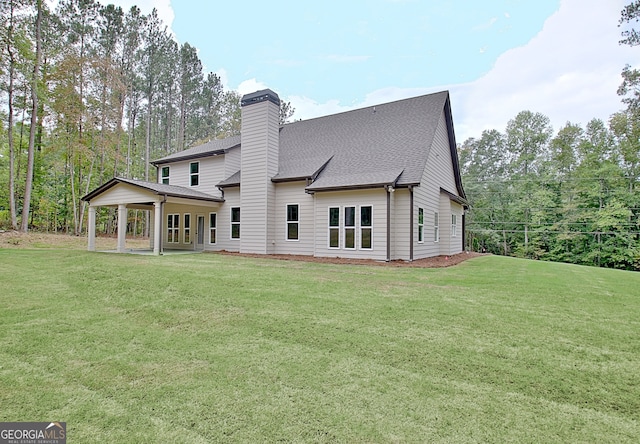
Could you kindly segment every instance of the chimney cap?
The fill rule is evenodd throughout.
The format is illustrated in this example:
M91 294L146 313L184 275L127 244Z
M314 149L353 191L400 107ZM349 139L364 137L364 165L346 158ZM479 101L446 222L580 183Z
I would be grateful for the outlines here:
M256 92L244 95L241 99L241 107L249 105L266 101L269 101L279 106L280 105L280 101L279 97L276 93L269 89L257 91Z

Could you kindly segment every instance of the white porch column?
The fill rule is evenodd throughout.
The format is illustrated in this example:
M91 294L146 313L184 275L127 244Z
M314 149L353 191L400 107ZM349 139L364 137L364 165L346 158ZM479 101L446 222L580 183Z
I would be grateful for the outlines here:
M154 202L154 221L153 244L153 255L160 255L160 248L162 229L162 213L161 215L162 203L160 202Z
M125 251L126 239L127 217L127 209L125 204L118 204L117 223L117 231L118 235L117 252L121 253Z
M96 233L96 207L89 205L88 226L88 251L96 251L95 241Z

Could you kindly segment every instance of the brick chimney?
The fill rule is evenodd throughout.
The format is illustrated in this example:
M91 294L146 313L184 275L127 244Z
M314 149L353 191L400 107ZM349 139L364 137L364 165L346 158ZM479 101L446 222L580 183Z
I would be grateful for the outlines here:
M240 252L250 253L269 254L275 252L275 187L270 179L278 173L279 131L279 117L280 99L275 92L268 89L245 95L241 98L241 184L240 188L241 214Z

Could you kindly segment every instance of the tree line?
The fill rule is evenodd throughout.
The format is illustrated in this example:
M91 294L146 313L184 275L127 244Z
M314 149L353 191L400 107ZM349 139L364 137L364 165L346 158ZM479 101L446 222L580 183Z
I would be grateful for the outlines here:
M613 114L607 122L594 118L584 127L568 122L554 134L549 118L539 113L524 110L508 122L504 133L494 130L484 131L479 138L470 138L459 147L463 181L471 206L466 218L468 249L498 254L640 271L640 71L627 65L622 71L623 82L617 91L627 108ZM640 15L640 1L633 1L621 13L620 26L637 22ZM621 43L633 46L640 44L639 34L632 28L623 30Z
M86 205L80 198L91 189L115 176L148 180L155 180L155 171L149 170L149 161L209 140L240 133L240 98L237 92L224 89L220 77L212 72L205 73L196 48L187 43L178 44L154 10L145 16L136 5L127 11L113 5L103 5L93 0L60 0L55 10L50 10L42 0L3 0L0 4L0 82L2 107L0 133L0 226L26 231L30 228L81 234L85 221ZM295 112L289 103L283 102L281 119L286 120Z
M219 75L204 70L196 49L188 43L178 44L154 10L146 16L135 6L127 11L92 0L61 0L53 11L41 0L3 0L0 4L0 102L0 228L82 233L88 208L80 198L90 190L115 176L155 181L155 171L149 169L149 161L212 139L240 133L240 98L237 92L224 89ZM640 270L640 199L638 189L640 162L640 72L627 65L622 71L623 82L618 92L627 108L612 115L607 122L595 118L584 127L568 122L555 134L546 115L525 110L510 120L503 134L496 130L484 131L480 137L468 139L458 147L464 185L472 207L466 215L468 249L532 258ZM620 25L638 22L640 1L633 1L622 11ZM99 227L107 233L114 229L114 211L101 212ZM640 35L632 28L623 30L621 44L640 45ZM133 233L145 233L147 220L141 212L133 217ZM289 103L282 102L281 122L290 119L294 111Z

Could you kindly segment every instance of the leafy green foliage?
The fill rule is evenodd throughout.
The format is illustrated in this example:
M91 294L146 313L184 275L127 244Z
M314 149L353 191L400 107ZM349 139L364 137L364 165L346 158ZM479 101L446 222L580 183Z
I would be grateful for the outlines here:
M552 138L548 120L543 116L528 112L521 113L507 125L507 134L503 135L496 131L484 132L482 139L466 141L460 149L464 187L473 206L467 216L469 247L474 250L521 257L638 270L638 252L640 248L640 202L637 191L639 176L640 155L636 112L617 112L610 121L610 129L600 120L594 119L583 129L578 125L568 123Z
M153 174L148 161L209 140L238 133L240 116L239 96L236 92L224 90L221 80L215 73L204 73L195 48L186 43L179 46L155 12L145 15L135 6L126 11L113 5L103 5L93 0L61 0L52 12L45 1L42 5L42 66L38 73L40 104L37 111L36 152L31 223L34 228L55 231L62 230L80 234L86 222L86 204L79 199L93 188L116 176L153 180ZM0 143L4 147L10 139L16 152L5 154L15 161L15 167L1 183L8 190L10 176L15 180L15 199L0 192L0 211L8 209L13 202L18 215L23 200L26 168L26 149L30 125L31 100L28 91L35 60L35 34L32 26L36 13L33 1L0 2L0 40L0 70L2 89L13 105L13 113L2 117L12 131L0 133ZM11 71L12 83L4 81Z

